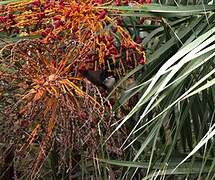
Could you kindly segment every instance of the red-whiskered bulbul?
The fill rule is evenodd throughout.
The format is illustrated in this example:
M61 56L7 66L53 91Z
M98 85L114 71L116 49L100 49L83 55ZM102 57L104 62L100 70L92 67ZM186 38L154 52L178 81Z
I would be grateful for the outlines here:
M108 71L104 70L103 71L101 70L94 71L92 70L88 70L84 67L81 67L79 70L79 72L91 82L95 85L98 86L99 86L105 89L106 90L112 89L112 88L116 82L116 79L112 73Z

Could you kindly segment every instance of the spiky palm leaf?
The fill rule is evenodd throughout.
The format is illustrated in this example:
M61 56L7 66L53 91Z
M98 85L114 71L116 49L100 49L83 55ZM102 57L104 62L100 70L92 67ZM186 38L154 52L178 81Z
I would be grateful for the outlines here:
M149 8L145 7L141 8L135 7L119 7L126 15L141 16L142 11L150 13L157 16L161 21L162 26L147 31L147 35L143 38L142 42L147 50L148 58L147 64L143 67L137 67L121 80L118 85L119 86L131 76L135 73L137 77L135 82L122 93L121 97L115 107L116 112L121 111L121 108L129 111L127 115L121 122L117 124L114 132L118 131L122 125L127 124L130 128L130 132L123 144L122 148L131 155L133 161L125 161L125 162L101 160L112 164L129 167L122 178L127 177L129 180L136 173L138 168L144 169L139 171L145 179L149 179L159 177L165 177L172 174L185 176L191 178L200 177L210 179L214 177L214 144L213 140L214 132L214 87L215 27L214 29L215 18L214 10L214 6L209 6L209 11L206 10L207 6L201 5L202 6L170 7L163 6L153 11L153 6ZM194 9L199 13L204 12L208 15L190 16ZM134 103L132 108L127 106L127 103L138 96L138 100ZM133 25L138 32L144 31L143 27ZM183 17L178 16L177 12L181 12ZM133 17L134 21L139 19ZM187 158L191 158L190 162Z

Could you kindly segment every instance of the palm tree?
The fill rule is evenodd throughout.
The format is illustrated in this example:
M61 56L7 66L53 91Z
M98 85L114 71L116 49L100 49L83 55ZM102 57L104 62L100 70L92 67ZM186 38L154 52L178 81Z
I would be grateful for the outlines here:
M215 49L215 6L213 1L158 1L153 4L149 1L125 1L105 2L101 1L89 2L92 7L81 1L57 1L58 5L66 11L70 9L69 3L73 4L75 18L69 13L64 15L69 19L68 23L61 15L55 6L45 11L43 1L37 1L27 2L22 0L0 1L0 13L5 14L4 4L9 10L6 16L0 16L0 41L1 61L0 88L4 90L0 93L1 107L0 127L2 131L1 153L11 149L13 156L8 163L0 164L3 170L0 174L0 178L8 174L7 168L18 178L44 178L53 179L78 178L87 179L91 177L95 179L215 179L214 138L215 131L214 110L215 100L214 96L215 72L214 65ZM107 96L78 74L79 67L84 63L95 64L94 68L111 69L119 79L118 83ZM8 154L2 153L4 161ZM79 17L83 24L76 21ZM111 100L115 102L113 108ZM115 59L120 54L119 60ZM32 170L27 168L32 165ZM9 25L4 28L3 24ZM43 43L37 39L42 39ZM105 44L110 43L110 47Z

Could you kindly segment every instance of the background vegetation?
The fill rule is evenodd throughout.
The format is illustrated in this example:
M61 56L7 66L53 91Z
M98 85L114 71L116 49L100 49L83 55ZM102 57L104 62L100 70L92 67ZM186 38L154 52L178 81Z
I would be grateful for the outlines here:
M143 179L206 179L210 180L215 178L214 138L215 130L215 60L215 6L214 1L153 1L148 0L130 1L104 1L100 0L92 1L74 1L70 0L46 1L9 0L0 2L0 155L0 179ZM93 85L80 75L79 70L82 66L95 70L100 69L113 71L119 82L110 93Z

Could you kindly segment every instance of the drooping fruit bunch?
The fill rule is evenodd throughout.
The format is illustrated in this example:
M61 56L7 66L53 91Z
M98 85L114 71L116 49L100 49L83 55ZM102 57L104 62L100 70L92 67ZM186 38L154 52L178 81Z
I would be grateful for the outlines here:
M142 45L140 45L132 40L128 32L121 27L119 22L121 18L117 17L111 17L106 10L99 8L99 5L107 4L110 2L84 1L80 1L78 2L69 0L47 1L33 0L35 1L23 1L11 4L9 4L0 10L1 16L0 21L2 22L0 26L0 31L14 32L24 36L35 35L41 35L41 41L45 43L52 43L62 41L68 41L72 40L75 42L74 46L79 46L86 49L85 57L79 60L79 62L89 64L90 68L113 68L111 69L117 68L123 70L135 67L137 63L143 64L146 60Z

